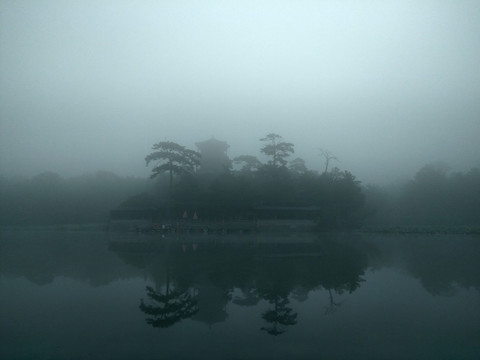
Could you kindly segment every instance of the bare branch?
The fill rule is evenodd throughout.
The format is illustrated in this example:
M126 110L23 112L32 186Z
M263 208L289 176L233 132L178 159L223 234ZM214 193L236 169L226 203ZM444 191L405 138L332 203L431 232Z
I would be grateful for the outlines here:
M331 161L339 161L337 157L332 154L329 150L320 148L319 150L320 152L320 156L324 157L325 165L324 173L327 173L330 162Z

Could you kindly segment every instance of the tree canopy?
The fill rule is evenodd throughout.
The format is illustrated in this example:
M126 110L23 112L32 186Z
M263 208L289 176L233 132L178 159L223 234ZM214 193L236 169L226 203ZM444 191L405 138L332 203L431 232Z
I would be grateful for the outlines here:
M196 151L188 149L183 146L173 142L167 141L154 144L152 148L155 151L145 157L147 167L153 160L159 163L152 170L151 179L165 172L169 173L170 179L169 185L170 193L172 191L173 175L179 175L193 172L198 165L199 167L201 155Z
M276 168L280 166L285 166L287 163L287 159L290 155L294 153L294 144L281 141L282 137L278 134L270 133L260 140L267 143L262 147L261 152L266 155L271 157L269 164Z
M348 228L357 226L362 222L363 196L360 184L352 174L335 169L330 172L319 173L308 169L303 159L297 158L288 163L287 159L294 151L294 144L285 142L279 134L270 133L260 140L263 144L260 151L271 158L265 165L252 155L240 155L233 159L235 163L242 166L240 171L219 172L215 177L206 179L199 174L192 174L199 159L199 154L175 143L165 142L153 145L155 152L146 157L147 164L154 160L161 162L152 171L152 178L164 172L170 174L169 189L171 215L180 216L186 209L190 213L197 212L204 219L251 218L261 217L268 218L300 218L314 220L323 228ZM172 186L172 175L180 175L178 181Z
M242 165L241 171L242 170L243 171L250 172L256 170L258 170L262 165L262 164L257 158L257 157L250 155L241 155L239 156L234 158L234 163Z

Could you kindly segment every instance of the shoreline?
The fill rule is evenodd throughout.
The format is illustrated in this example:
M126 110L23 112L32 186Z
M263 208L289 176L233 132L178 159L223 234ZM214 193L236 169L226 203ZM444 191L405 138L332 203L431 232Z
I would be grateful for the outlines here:
M186 226L177 231L171 231L151 228L137 231L126 229L112 229L111 225L108 221L103 223L39 225L0 225L0 232L9 231L28 231L91 232L129 233L150 234L174 233L187 234L207 234L228 235L241 233L245 235L260 234L283 233L302 234L309 233L313 234L332 233L370 234L415 235L480 235L480 226L403 226L365 227L357 229L326 229L324 230L311 228L307 229L286 228L282 225L263 228L246 227L242 229L238 229L232 228L230 232L223 229L215 229L215 231L206 231L200 226L192 227Z

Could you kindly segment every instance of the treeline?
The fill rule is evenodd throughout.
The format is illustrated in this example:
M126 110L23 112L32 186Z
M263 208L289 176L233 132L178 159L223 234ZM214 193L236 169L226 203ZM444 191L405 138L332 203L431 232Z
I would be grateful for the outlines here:
M248 170L228 171L214 176L202 174L184 174L176 178L170 196L168 174L164 174L153 180L119 176L105 171L78 177L64 178L54 172L45 172L31 178L12 178L0 177L0 225L45 225L99 223L108 221L111 209L122 208L136 209L168 207L171 218L180 218L186 209L191 216L195 211L203 219L224 219L256 217L255 209L263 208L266 217L305 217L318 220L320 214L325 226L333 227L358 226L362 221L364 198L360 184L349 172L342 172L337 169L323 174L308 171L300 173L286 168L272 168L267 165L255 171ZM274 212L269 215L272 209L288 209L282 213Z
M0 177L0 225L44 225L102 223L108 221L111 209L167 208L169 218L181 218L186 209L191 217L196 211L199 219L266 218L302 218L315 220L321 229L341 229L362 227L467 227L480 227L480 170L475 168L465 172L449 172L443 167L432 165L425 166L407 183L394 187L362 186L351 173L336 168L321 173L289 166L274 167L270 164L264 164L255 168L244 167L238 170L227 169L219 174L186 173L176 176L171 187L168 173L161 174L153 180L129 177L121 177L105 171L78 177L64 178L55 173L47 172L31 178L12 178Z
M135 178L123 178L105 170L93 174L69 178L64 178L54 172L45 172L31 178L12 178L0 177L0 225L46 225L95 223L108 221L110 210L118 206L130 195L148 190L149 181L145 179Z
M420 169L413 178L405 184L394 187L367 186L364 191L366 196L366 206L370 215L368 217L368 225L390 227L394 226L405 227L480 227L480 170L476 167L467 172L449 172L445 166L430 164Z
M172 194L168 196L168 181L164 178L160 178L160 198L169 209L174 218L180 218L186 209L189 214L197 213L201 219L255 219L259 218L278 219L292 218L316 220L322 228L360 227L364 217L364 197L360 184L350 172L336 169L330 172L321 174L310 171L296 172L285 167L276 168L266 165L256 170L227 171L214 177L200 174L186 174L179 176L173 187ZM146 208L156 204L154 195L142 194L130 198L121 205L125 208Z
M242 155L233 159L233 163L242 166L240 170L234 171L231 166L225 166L222 172L214 176L202 172L202 159L200 154L171 142L161 142L153 146L154 152L146 157L147 164L153 161L157 164L152 170L152 178L168 175L169 180L165 179L164 184L168 183L168 190L164 185L163 194L175 216L180 217L184 209L199 211L204 218L246 217L269 218L303 218L315 220L320 229L334 229L357 228L363 225L372 226L429 227L480 226L480 170L473 169L466 173L449 173L446 167L438 165L426 165L407 183L396 188L382 188L375 186L362 187L351 173L334 168L329 171L329 164L337 158L327 150L322 150L320 154L326 162L323 173L309 170L302 158L290 159L294 152L294 144L284 142L281 136L271 133L260 139L263 145L259 150L270 159L264 164L253 155ZM127 201L124 205L129 206L133 202Z
M301 217L316 220L320 229L340 229L365 227L374 228L406 229L417 228L449 229L471 227L476 228L480 227L480 169L474 168L466 172L450 172L444 167L436 165L427 165L422 168L407 182L398 186L383 187L372 185L362 186L351 173L334 168L324 173L284 166L275 168L270 164L264 164L255 169L245 167L236 171L229 170L213 178L199 174L184 174L176 179L171 196L175 216L181 217L185 208L191 215L195 210L202 218L218 218L260 216L272 218L291 217ZM123 207L134 207L155 206L154 194L143 194L131 198L123 203ZM164 176L159 179L158 188L164 199L168 198L168 177Z
M125 208L136 208L159 207L164 212L161 216L173 219L180 219L184 213L197 214L198 218L222 220L239 219L304 219L316 221L319 227L323 229L354 228L360 226L364 218L364 197L360 184L350 172L336 169L328 171L328 162L334 158L330 153L324 152L326 163L324 172L320 174L307 168L303 159L299 158L289 161L289 157L294 153L294 144L284 142L281 136L272 133L261 139L262 146L259 151L270 159L265 164L252 155L242 155L233 159L233 163L242 168L233 171L232 163L224 152L225 144L211 139L208 157L170 141L164 141L153 145L153 152L145 157L147 165L154 163L151 177L159 180L158 194L157 199L144 194L129 199L121 206Z

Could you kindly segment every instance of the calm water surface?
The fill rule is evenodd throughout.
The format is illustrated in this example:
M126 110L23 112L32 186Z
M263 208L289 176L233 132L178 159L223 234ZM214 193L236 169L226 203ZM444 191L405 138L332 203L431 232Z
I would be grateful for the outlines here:
M172 236L80 232L17 231L0 233L0 342L0 358L6 359L319 359L480 359L480 238L461 236L283 235L206 236L202 235Z

